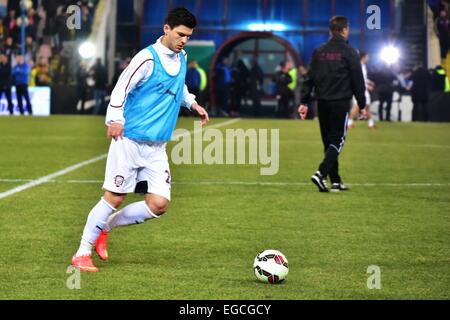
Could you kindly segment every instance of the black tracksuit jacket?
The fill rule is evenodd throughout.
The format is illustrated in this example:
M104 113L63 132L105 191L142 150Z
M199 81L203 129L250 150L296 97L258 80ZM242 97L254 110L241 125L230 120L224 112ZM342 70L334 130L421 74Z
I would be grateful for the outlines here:
M358 52L350 46L344 38L340 36L333 36L329 41L315 50L314 51L310 69L304 82L301 92L301 103L306 105L310 103L312 98L311 95L314 88L317 101L329 101L349 100L355 95L360 110L366 106L365 89L365 84Z

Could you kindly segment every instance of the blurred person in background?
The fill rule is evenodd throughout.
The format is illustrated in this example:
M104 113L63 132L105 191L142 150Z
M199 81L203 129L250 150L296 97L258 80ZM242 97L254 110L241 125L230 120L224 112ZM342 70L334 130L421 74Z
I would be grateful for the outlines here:
M0 100L3 95L3 93L5 93L7 100L8 104L8 108L10 115L13 115L13 106L11 96L12 78L11 80L12 74L11 66L8 60L8 56L6 54L2 53L1 55L0 53Z
M283 118L288 118L290 114L291 107L294 102L294 95L293 91L289 87L289 83L291 85L292 79L289 73L293 66L291 61L283 61L280 65L281 69L275 74L276 94L278 105L277 116Z
M13 68L12 75L16 89L17 99L18 104L21 115L25 114L24 113L23 104L23 98L25 98L27 110L29 115L32 115L32 107L29 96L28 87L30 72L30 68L28 64L24 61L24 57L21 55L17 55L17 65Z
M259 116L261 107L261 96L263 92L263 87L264 75L263 71L258 62L257 56L252 59L252 66L250 70L249 79L249 96L252 101L253 109L253 113L255 117Z
M188 69L186 75L186 85L190 93L194 94L197 98L199 96L200 90L201 77L200 74L197 69L197 61L195 60L191 60L188 65Z
M206 102L207 96L206 98L207 93L206 89L207 89L208 82L208 78L206 73L204 69L196 62L196 68L200 76L200 85L199 90L200 88L199 95L196 100L197 100L200 105L204 105Z
M50 69L49 64L44 61L41 60L37 67L38 67L37 72L35 76L35 80L36 86L51 86L52 82L52 77Z
M446 59L449 48L450 42L450 21L448 16L448 12L446 10L442 9L440 12L439 17L436 18L436 30L439 38L441 58L442 60Z
M375 86L374 82L368 78L367 65L369 61L369 57L368 53L361 51L360 54L360 59L361 65L366 87L365 93L366 101L366 115L368 122L368 129L372 129L376 128L375 122L372 117L370 108L371 104L371 99L370 92L374 90ZM357 116L359 112L359 109L355 98L353 98L353 104L348 123L348 128L354 128L354 120Z
M97 115L101 114L104 110L102 109L106 108L105 103L106 91L108 83L107 75L107 71L105 67L102 63L101 58L97 58L96 62L92 68L91 68L90 72L93 77L95 83L94 86L94 95L95 103L94 114Z
M240 115L242 104L243 99L246 105L246 96L248 89L249 71L243 60L239 59L233 66L231 70L232 74L231 94L230 101L230 117L237 117Z
M427 69L421 64L417 66L417 67L407 79L413 82L412 83L409 89L411 93L411 96L413 104L412 117L412 121L428 121L429 118L428 113L428 105L430 85L430 75Z
M87 82L88 72L86 67L86 63L82 60L81 60L78 67L76 72L77 90L77 100L79 105L80 103L80 113L83 114L85 113L85 104L87 93Z
M231 70L228 61L228 57L222 57L221 61L216 65L215 72L216 97L217 101L217 108L216 113L228 116L229 109L230 89L231 84L232 80Z
M394 82L398 79L393 73L389 65L385 64L380 70L378 74L378 79L375 83L377 86L379 98L379 105L378 109L379 115L379 120L382 121L386 120L387 121L391 121L391 110L393 97L394 87ZM386 115L384 117L384 106L386 111Z

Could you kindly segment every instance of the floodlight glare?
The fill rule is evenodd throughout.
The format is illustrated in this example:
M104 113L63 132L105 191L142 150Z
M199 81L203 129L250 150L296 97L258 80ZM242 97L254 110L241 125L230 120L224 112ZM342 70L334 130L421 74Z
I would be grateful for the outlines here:
M285 31L287 26L281 23L252 23L248 25L249 30L252 31Z
M85 42L79 47L79 51L78 49L80 56L84 59L90 59L94 57L96 52L96 48L94 44L90 42Z
M386 64L391 65L397 63L400 58L400 51L395 47L391 45L390 45L383 48L380 55L382 62L383 60Z

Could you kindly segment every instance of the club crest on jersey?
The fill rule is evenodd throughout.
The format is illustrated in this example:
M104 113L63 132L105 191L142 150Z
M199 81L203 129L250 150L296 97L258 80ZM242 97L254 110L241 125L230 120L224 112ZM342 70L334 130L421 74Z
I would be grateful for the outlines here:
M122 185L124 181L124 177L120 175L116 175L118 176L115 176L114 181L116 187L118 187L122 186Z

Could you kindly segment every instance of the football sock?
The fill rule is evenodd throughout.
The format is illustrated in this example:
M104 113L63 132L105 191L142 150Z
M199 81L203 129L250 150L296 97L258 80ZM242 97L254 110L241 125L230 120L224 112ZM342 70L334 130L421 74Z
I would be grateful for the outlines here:
M353 119L349 119L347 125L347 127L351 127L352 126L354 122Z
M368 122L368 127L372 127L376 124L375 123L373 119L369 119Z
M143 223L146 220L154 218L159 218L159 216L154 214L146 204L145 201L141 201L130 204L121 210L117 212L109 217L104 228L104 230L108 232L117 227Z
M90 255L91 253L92 247L95 243L99 235L105 226L107 218L116 210L102 197L100 201L94 207L89 214L87 220L83 233L81 241L80 246L75 256Z

